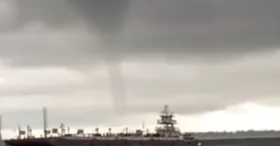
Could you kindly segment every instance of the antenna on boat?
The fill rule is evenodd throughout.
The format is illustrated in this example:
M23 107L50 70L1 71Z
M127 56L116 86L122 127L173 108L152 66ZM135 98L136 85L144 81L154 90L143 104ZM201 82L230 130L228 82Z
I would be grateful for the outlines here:
M0 114L0 140L2 140L2 116Z
M2 138L2 116L0 114L0 146L5 146L5 144Z
M145 128L145 124L143 120L142 122L142 129L144 132Z
M26 135L26 131L25 130L21 130L21 126L19 124L18 127L18 139L21 139L23 135L24 137Z
M27 137L27 138L31 138L32 136L32 129L28 124L26 128L27 128L27 135L26 133Z
M68 126L67 129L67 134L70 134L70 126Z
M62 123L59 128L60 128L61 132L61 134L59 135L64 136L65 134L65 125Z
M47 128L47 123L48 125L47 120L47 108L45 107L43 107L43 126L44 130L43 128L44 132L43 130L44 136L46 138L48 133Z

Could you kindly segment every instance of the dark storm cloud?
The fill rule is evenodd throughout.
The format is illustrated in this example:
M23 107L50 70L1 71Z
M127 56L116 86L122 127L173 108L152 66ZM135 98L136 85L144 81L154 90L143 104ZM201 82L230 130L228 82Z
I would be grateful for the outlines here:
M217 0L207 1L203 0L197 1L191 1L177 0L173 1L163 0L154 0L150 1L146 0L140 1L133 0L127 1L123 0L112 6L103 1L102 5L96 1L87 2L79 1L80 10L84 12L86 18L93 21L88 21L90 26L100 31L102 36L103 31L113 32L111 29L119 30L122 39L119 43L118 49L114 48L116 53L135 55L151 53L168 53L173 54L177 57L178 55L186 53L213 57L220 56L218 57L231 55L234 56L244 53L248 53L263 49L278 48L280 35L279 28L280 19L278 15L280 12L276 6L280 3L274 0L264 1L241 0L235 1L226 0L226 1ZM105 13L100 9L96 9L98 3L103 9L110 9L109 13ZM114 14L114 18L103 15L102 13L107 14L110 13ZM107 26L106 24L112 24Z
M231 53L245 53L266 48L278 48L280 35L279 30L279 26L280 20L279 15L280 11L275 7L280 2L273 0L266 1L254 0L239 0L235 1L225 0L212 0L208 1L202 0L195 1L193 0L189 1L181 0L170 1L166 0L160 1L144 1L134 2L138 4L131 5L130 25L126 26L131 28L126 33L127 37L123 42L132 48L143 48L132 50L137 53L146 52L153 53L167 52L176 54L185 52L190 53L210 55L217 54L221 56Z
M78 8L78 11L82 12L82 17L83 15L86 22L88 22L90 26L88 27L94 27L94 28L97 32L102 37L103 34L108 34L113 35L117 33L120 33L120 29L122 29L124 21L125 21L125 17L128 13L129 8L131 0L121 0L117 1L113 0L86 0L82 1L76 0L68 0L69 3L72 4Z
M0 28L3 31L13 31L13 29L23 28L33 23L39 22L46 26L50 28L54 28L59 29L66 26L76 22L81 19L88 23L89 28L92 28L92 31L99 34L102 40L103 35L108 33L112 35L119 32L119 28L120 29L124 20L125 15L127 12L130 0L118 0L120 1L108 0L104 1L98 0L86 0L82 1L76 0L62 0L58 1L52 0L47 1L41 0L29 0L23 1L17 0L13 0L9 2L15 9L17 14L16 17L9 26Z
M12 5L15 10L16 14L15 18L11 21L9 25L5 26L6 27L2 26L0 29L2 32L6 32L15 31L20 29L24 29L24 27L37 22L43 22L43 24L51 28L60 28L70 23L73 23L76 19L77 21L77 16L74 11L71 11L70 7L67 5L65 0L56 1L54 0L50 0L46 1L42 0L27 0L23 1L19 0L12 0L10 1L6 1L11 5Z
M61 28L82 19L86 22L92 33L98 34L101 39L110 45L112 38L107 36L114 36L116 42L112 43L110 47L106 47L108 54L113 53L123 57L134 58L138 56L149 56L154 59L158 55L164 55L173 58L182 55L184 57L196 54L199 57L206 57L210 56L211 59L221 58L235 57L241 54L259 51L264 49L279 48L280 21L278 8L279 2L275 0L238 0L234 1L228 0L193 0L189 1L181 0L170 1L166 0L143 0L139 1L135 0L123 0L119 1L105 0L86 0L52 1L29 0L25 1L16 1L16 6L18 13L17 26L25 26L34 22L42 22L51 28ZM56 50L51 51L55 59ZM97 59L94 57L87 57L93 59ZM93 44L88 44L90 48ZM91 55L96 56L93 52Z

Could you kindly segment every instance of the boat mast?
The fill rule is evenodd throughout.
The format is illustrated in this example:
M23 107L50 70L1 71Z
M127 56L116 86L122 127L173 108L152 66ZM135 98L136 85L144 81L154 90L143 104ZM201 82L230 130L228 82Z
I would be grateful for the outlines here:
M2 140L2 116L0 114L0 140Z
M0 114L0 146L5 146L5 144L2 138L2 116Z
M44 132L43 130L44 136L46 138L48 133L47 128L47 108L45 107L43 107L43 126L44 130L43 128Z

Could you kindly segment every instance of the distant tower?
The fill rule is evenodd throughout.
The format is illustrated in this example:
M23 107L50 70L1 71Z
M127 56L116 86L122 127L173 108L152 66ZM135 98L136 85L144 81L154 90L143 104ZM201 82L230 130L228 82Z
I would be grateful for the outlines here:
M47 127L48 129L47 124L48 124L47 121L47 108L45 107L43 107L43 128L44 132L43 130L44 134L45 139L46 138L48 133Z

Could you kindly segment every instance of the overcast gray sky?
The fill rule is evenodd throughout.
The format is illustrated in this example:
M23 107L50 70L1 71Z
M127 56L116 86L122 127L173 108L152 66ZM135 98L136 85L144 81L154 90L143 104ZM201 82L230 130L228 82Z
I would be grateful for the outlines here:
M186 127L197 130L205 130L205 123L196 124L203 114L203 119L207 118L206 114L217 111L222 111L234 106L240 106L247 103L252 103L268 107L280 105L279 95L280 77L279 55L280 37L280 18L279 1L274 0L149 0L48 0L0 0L0 111L4 117L4 127L8 129L14 128L19 124L28 124L36 128L41 128L41 107L46 105L49 109L50 119L50 126L58 125L63 122L76 126L81 126L85 127L98 125L109 126L140 125L142 120L155 125L156 115L164 104L168 103L174 112L180 114L181 118L191 117L193 124ZM126 103L125 112L121 115L117 114L114 107L115 100ZM181 121L181 125L186 125L187 121ZM114 99L112 95L112 89L114 93Z

